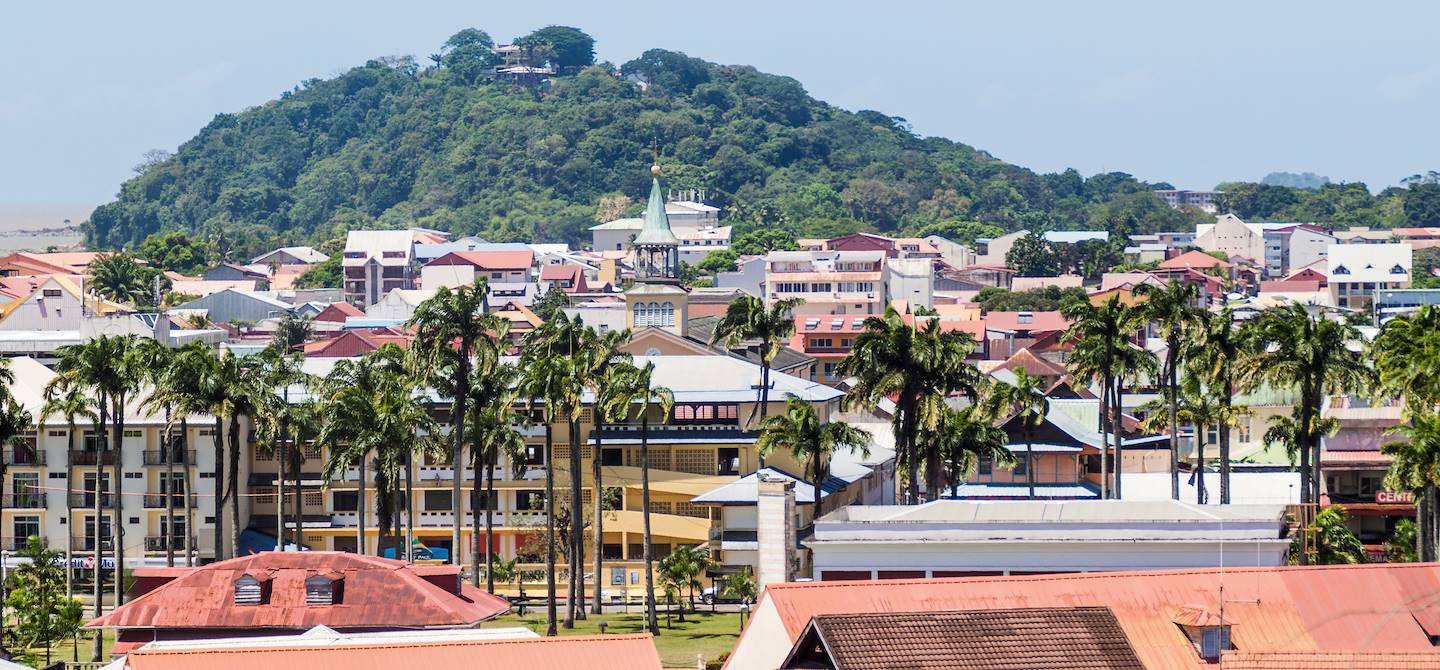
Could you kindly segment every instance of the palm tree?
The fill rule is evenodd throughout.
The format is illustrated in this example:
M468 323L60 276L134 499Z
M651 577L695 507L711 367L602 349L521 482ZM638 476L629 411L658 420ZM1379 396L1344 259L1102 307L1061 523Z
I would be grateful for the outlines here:
M165 424L159 441L160 450L166 470L160 493L164 496L166 511L163 526L165 530L164 542L167 567L174 567L175 533L174 512L175 476L174 463L175 449L173 401L167 401L159 388L168 381L168 372L177 354L173 350L162 347L155 347L149 350L150 357L144 370L145 380L151 387L150 396L140 406L152 412L157 403L165 415ZM188 498L188 476L185 491ZM187 525L185 529L187 535L191 527Z
M1201 312L1195 306L1199 293L1195 285L1182 281L1171 280L1162 288L1149 284L1142 284L1136 288L1136 293L1146 299L1139 307L1145 319L1153 324L1167 347L1161 375L1164 382L1169 415L1170 443L1170 474L1172 499L1179 500L1179 457L1178 428L1176 419L1179 388L1178 378L1183 352L1182 347L1190 336L1189 331L1198 323Z
M758 341L761 366L761 377L758 392L758 417L763 420L767 414L770 388L770 373L773 362L794 331L794 320L791 311L805 301L798 298L778 300L767 308L763 300L755 296L741 295L730 303L725 314L716 325L710 341L711 346L721 343L728 349L738 348L745 341ZM749 421L755 422L756 416L753 410Z
M124 251L112 254L101 254L94 259L87 268L91 277L89 285L94 292L104 298L121 303L137 302L147 294L148 290L136 259L130 253Z
M11 397L0 399L0 450L12 449L25 454L32 459L35 455L35 447L23 436L35 426L32 415L21 405ZM4 482L10 459L9 454L2 454L0 458L0 482ZM0 651L4 651L4 609L0 606ZM4 602L5 584L0 581L0 603ZM3 514L3 495L0 495L0 514Z
M592 614L603 614L604 529L603 439L603 427L617 410L615 394L617 390L626 396L625 383L627 369L633 369L630 355L620 351L620 347L630 340L630 330L613 331L603 334L587 328L583 335L583 354L580 358L582 380L593 396L593 435L595 444L592 455L592 524L594 575Z
M258 383L254 397L254 417L256 445L270 450L276 457L278 473L277 480L277 551L283 551L286 543L285 504L285 487L287 462L292 461L291 453L300 451L298 433L306 418L307 408L299 404L291 404L289 394L291 385L305 383L308 376L301 372L299 357L277 346L266 347L257 357L261 368L257 371ZM297 464L293 473L296 489L294 493L297 500L301 497L301 476ZM303 517L296 515L296 525L302 525Z
M488 361L499 356L495 341L485 335L508 327L508 322L488 313L488 281L481 276L472 285L460 287L453 291L445 287L440 288L436 294L419 305L407 325L416 328L416 339L413 351L422 370L432 377L439 371L446 373L451 401L451 448L450 459L454 475L452 479L452 563L460 565L461 529L463 518L461 498L462 455L472 370L472 358L483 348ZM458 351L458 356L442 356L451 351Z
M1348 515L1345 509L1337 505L1332 505L1319 511L1315 519L1315 536L1316 564L1321 565L1365 563L1366 556L1363 544L1349 528L1347 523Z
M1205 489L1204 474L1206 435L1209 426L1216 425L1221 430L1232 424L1238 416L1249 413L1248 408L1233 408L1224 399L1225 394L1218 389L1203 386L1198 375L1186 375L1182 382L1174 414L1166 414L1168 401L1147 403L1144 407L1149 417L1144 425L1149 431L1176 430L1176 425L1170 422L1193 426L1196 448L1195 470L1197 504L1208 504L1208 495Z
M242 449L240 423L241 416L255 416L260 396L266 391L258 361L236 355L232 352L219 359L217 380L222 386L224 400L220 407L227 419L228 467L227 478L225 482L225 496L230 506L230 546L233 553L238 556L240 546L239 481L238 476ZM221 483L217 472L217 488Z
M1124 410L1117 393L1118 380L1132 373L1125 366L1126 358L1134 358L1129 337L1138 330L1137 313L1122 303L1117 294L1098 306L1085 301L1070 304L1063 311L1072 323L1066 335L1075 344L1068 362L1074 378L1089 383L1100 382L1100 427L1103 434L1110 432L1120 433L1121 424L1118 418ZM1110 470L1109 446L1101 444L1101 498L1112 497ZM1117 452L1114 459L1118 467L1120 456Z
M825 484L829 477L830 461L836 452L842 450L858 451L868 458L872 435L847 423L837 421L821 422L812 404L791 394L786 397L786 412L765 418L760 422L761 434L756 440L756 446L760 455L767 455L777 449L788 451L795 460L809 471L805 473L813 484L815 501L815 518L821 516Z
M1426 305L1413 314L1396 317L1382 325L1371 346L1371 353L1377 373L1376 393L1385 397L1404 397L1407 412L1432 410L1440 406L1440 376L1434 373L1440 369L1440 306Z
M279 320L272 341L273 345L285 351L290 351L309 340L313 333L313 323L310 317L287 311Z
M1151 351L1128 342L1118 350L1116 361L1119 371L1115 377L1112 391L1110 436L1113 440L1114 460L1112 492L1115 498L1119 499L1123 497L1123 489L1124 393L1127 384L1144 384L1158 376L1160 366L1156 355ZM1138 310L1131 309L1130 314L1134 317L1139 315ZM1132 322L1130 327L1134 328L1141 324Z
M995 426L993 414L983 404L945 410L937 428L924 434L921 439L935 441L945 463L947 484L954 492L956 486L977 469L980 462L987 459L1002 466L1013 466L1016 458L1007 446L1008 438L1005 431Z
M85 393L77 386L61 382L61 385L47 386L44 391L45 402L41 409L41 414L37 424L42 427L50 417L59 415L64 417L67 425L67 455L76 451L77 419L87 419L93 424L99 423L99 417L95 410L96 404L94 399ZM73 572L72 568L73 540L71 532L66 532L66 559L67 597L73 597ZM71 520L70 510L72 497L66 492L67 522ZM71 479L67 471L67 482Z
M1235 384L1235 369L1245 350L1244 334L1233 326L1233 314L1228 306L1217 312L1200 312L1199 322L1191 331L1192 336L1188 356L1194 373L1199 375L1205 385L1213 389L1221 407L1221 415L1240 415L1233 412L1233 391ZM1231 467L1230 448L1230 422L1222 422L1219 429L1220 493L1220 504L1229 504Z
M473 481L475 489L479 487L481 463L485 466L485 496L472 496L472 523L478 524L483 499L484 515L484 559L486 567L487 590L493 593L498 575L491 572L495 569L493 517L495 494L495 471L502 456L514 471L514 477L518 478L525 465L525 439L515 428L526 420L514 410L521 370L509 363L496 366L471 386L470 420L468 425L471 432ZM472 575L472 585L479 587L480 545L476 542L473 559L477 569ZM472 530L472 537L479 538L479 527Z
M1437 521L1437 488L1440 484L1440 415L1429 411L1412 413L1409 425L1402 424L1393 430L1408 437L1408 441L1393 441L1382 445L1381 451L1393 459L1385 480L1385 486L1393 491L1410 491L1417 502L1417 519L1418 541L1415 546L1421 562L1437 560Z
M324 469L324 476L331 479L358 459L362 463L374 452L376 507L379 535L382 545L388 537L398 551L400 544L396 504L400 492L402 472L415 452L435 452L433 441L416 434L435 435L437 427L415 385L414 377L404 369L404 352L394 345L386 345L354 361L340 361L325 385L328 390L326 420L315 440L331 448ZM413 499L407 502L407 510L413 510ZM403 554L408 556L412 547L406 546ZM363 517L365 512L363 503L358 513ZM360 482L362 500L365 481Z
M1036 463L1031 458L1035 431L1044 421L1050 410L1049 400L1044 394L1043 378L1033 376L1021 368L1017 368L1013 370L1015 377L1014 383L998 382L991 387L987 399L990 404L990 413L998 415L1002 409L1010 416L1020 418L1025 447L1026 474L1029 497L1033 500L1036 496L1034 472Z
M1358 329L1348 322L1329 319L1322 314L1312 314L1303 304L1267 309L1256 320L1251 354L1239 365L1238 376L1249 386L1267 383L1278 388L1299 388L1300 400L1296 406L1297 434L1306 441L1299 446L1301 472L1305 482L1302 488L1302 503L1319 502L1320 479L1318 473L1320 441L1314 426L1320 418L1326 394L1361 391L1369 386L1371 373L1360 356L1348 347L1362 339Z
M658 635L658 621L655 596L653 540L652 536L649 470L649 447L648 443L650 407L652 402L657 405L662 423L668 419L674 406L674 394L669 388L653 385L654 362L647 362L645 366L636 368L633 374L632 383L643 391L637 396L636 409L641 421L641 439L640 462L642 485L643 556L646 584L646 625L652 635Z
M526 352L530 357L522 357L522 394L527 400L527 408L541 402L542 417L545 427L545 448L544 461L546 469L545 482L547 617L547 636L557 636L556 583L555 579L556 559L556 526L554 489L555 469L553 450L553 438L554 424L564 410L560 407L569 388L569 380L572 375L569 360L527 347Z
M1419 562L1417 530L1417 525L1415 521L1407 518L1403 518L1397 521L1392 535L1384 544L1384 560L1388 563L1404 563Z
M891 424L900 461L907 469L907 500L912 504L919 504L920 436L921 430L933 430L938 423L947 398L953 393L964 393L974 400L984 383L979 371L965 360L976 343L958 331L941 331L938 320L929 319L923 328L908 323L892 308L888 308L883 316L866 318L863 331L855 340L851 355L838 366L840 376L855 379L842 404L845 409L860 406L873 408L882 401L891 400L896 404ZM934 498L943 486L944 478L940 452L932 447L924 455L928 497Z

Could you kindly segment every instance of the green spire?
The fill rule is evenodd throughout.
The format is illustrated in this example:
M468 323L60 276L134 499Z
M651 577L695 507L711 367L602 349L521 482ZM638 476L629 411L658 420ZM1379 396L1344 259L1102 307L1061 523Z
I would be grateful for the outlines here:
M652 168L652 188L646 210L644 211L642 229L633 241L633 245L668 245L679 246L679 241L672 232L665 209L665 203L658 180L659 166L655 164Z

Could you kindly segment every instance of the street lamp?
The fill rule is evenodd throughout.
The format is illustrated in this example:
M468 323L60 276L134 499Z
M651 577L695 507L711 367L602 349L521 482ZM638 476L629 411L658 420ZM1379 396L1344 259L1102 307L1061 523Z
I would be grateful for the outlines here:
M742 602L740 606L740 617L739 632L743 634L744 624L745 626L745 617L750 609L750 604L747 602Z

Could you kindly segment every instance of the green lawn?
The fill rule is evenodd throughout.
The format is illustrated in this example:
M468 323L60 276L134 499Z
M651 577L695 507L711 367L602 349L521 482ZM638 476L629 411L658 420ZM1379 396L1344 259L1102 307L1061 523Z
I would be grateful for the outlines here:
M52 645L50 652L50 661L70 661L76 658L71 640L67 639ZM44 647L27 650L18 654L14 661L35 667L43 667L46 656ZM86 630L79 639L79 647L78 660L83 661L90 661L93 648L93 638ZM106 662L110 659L109 652L115 641L114 630L105 630L103 644L103 658Z
M702 655L708 663L731 651L739 635L739 613L712 614L702 611L687 614L685 624L672 617L672 626L667 628L664 614L659 617L660 635L654 640L663 665L668 668L695 668L697 654ZM577 621L574 629L559 628L560 635L578 635L599 634L598 623L601 619L607 622L607 634L644 632L644 615L639 613L611 613L599 616L591 615L584 621ZM523 625L543 635L547 626L543 606L540 613L528 608L526 616L511 613L487 622L485 627L502 627Z

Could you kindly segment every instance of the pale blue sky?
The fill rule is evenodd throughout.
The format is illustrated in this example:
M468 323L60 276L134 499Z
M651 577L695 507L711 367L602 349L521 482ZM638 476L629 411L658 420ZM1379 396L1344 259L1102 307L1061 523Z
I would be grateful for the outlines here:
M270 99L306 78L328 76L375 56L410 53L422 59L460 27L479 27L501 42L552 22L578 26L596 36L599 58L619 64L652 47L670 48L715 62L748 64L799 79L812 95L848 109L870 108L907 118L918 133L951 137L1036 170L1122 171L1191 188L1209 188L1222 179L1257 179L1272 170L1313 171L1338 180L1364 180L1376 190L1418 170L1440 169L1440 51L1437 47L1440 2L1218 2L788 2L645 3L614 1L484 2L309 2L26 2L0 1L0 209L60 204L78 218L110 198L146 149L173 149L219 112L232 112Z

